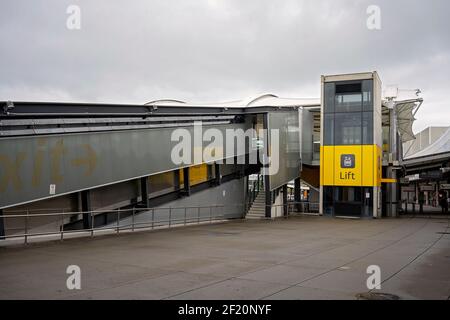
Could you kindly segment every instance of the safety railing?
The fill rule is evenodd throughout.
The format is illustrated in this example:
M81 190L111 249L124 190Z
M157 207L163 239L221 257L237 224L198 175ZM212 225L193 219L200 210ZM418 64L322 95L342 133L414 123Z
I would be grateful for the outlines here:
M118 234L125 231L130 232L147 229L149 230L174 227L174 226L210 223L232 219L243 219L245 205L214 205L212 206L169 207L147 208L137 208L80 212L68 212L64 210L60 212L35 213L31 211L25 211L25 214L17 214L10 212L2 216L5 227L5 235L1 237L2 240L11 239L23 239L24 243L28 244L30 240L40 237L51 236L50 240L60 239L64 240L65 236L77 234L93 237L97 234L111 231ZM75 228L74 223L89 225L87 227ZM74 217L78 217L76 221L72 221Z
M294 216L297 214L314 214L319 213L319 203L311 202L289 202L286 204L278 204L266 205L266 208L270 207L272 211L272 217L279 217L286 216L284 217Z
M250 185L249 183L247 202L246 209L246 213L249 210L256 198L262 190L263 192L264 190L264 176L262 175L258 175L257 179L252 181Z

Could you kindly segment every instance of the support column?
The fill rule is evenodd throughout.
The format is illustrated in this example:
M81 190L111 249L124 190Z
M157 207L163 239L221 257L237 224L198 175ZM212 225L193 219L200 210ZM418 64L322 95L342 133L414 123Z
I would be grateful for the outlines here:
M4 210L0 209L0 240L4 240L5 238L5 234L6 236L5 231L4 224L3 211Z
M288 188L287 184L285 185L283 185L283 190L282 188L283 196L283 214L286 218L288 215Z
M183 195L190 196L190 174L189 169L188 167L183 169L184 184L184 188L183 192L185 194Z
M174 170L174 187L176 191L180 191L181 187L180 186L180 170L178 169L176 170Z
M83 228L86 229L90 229L92 226L91 211L91 206L90 191L86 190L81 192L81 210L83 213Z
M270 142L268 130L269 130L269 123L268 114L263 114L263 127L266 131L264 139L264 156L266 161L263 161L263 168L264 178L265 198L265 202L266 206L265 211L265 218L272 218L272 195L270 187L270 178L268 164L266 163L269 156L270 145L269 144Z
M272 211L271 213L272 205L272 194L270 188L270 176L266 175L265 177L264 175L264 179L265 199L265 206L266 204L265 211L265 217L267 218L271 218L272 216Z
M294 184L294 196L295 206L297 210L297 212L300 212L301 193L301 180L300 178L296 178Z
M144 207L145 208L149 208L150 205L149 200L149 194L148 181L148 177L144 177L140 179L141 195L141 202Z
M215 178L215 182L217 186L220 185L221 185L222 181L221 171L220 168L220 164L216 163L214 165Z

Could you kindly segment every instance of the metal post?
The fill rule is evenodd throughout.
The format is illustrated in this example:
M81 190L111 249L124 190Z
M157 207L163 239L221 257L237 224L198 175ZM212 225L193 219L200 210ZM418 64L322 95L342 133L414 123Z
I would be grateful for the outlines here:
M81 192L81 210L83 213L83 229L89 229L91 228L90 223L92 221L91 217L90 219L91 207L90 191L86 190Z
M288 188L287 184L285 185L284 185L282 189L283 195L283 214L286 218L289 214L288 213L288 197L287 192L288 194Z
M221 181L222 179L221 175L220 164L216 163L215 164L214 166L215 170L215 179L216 185L221 185Z
M184 211L184 224L186 227L187 221L187 209L185 206Z
M4 218L3 211L4 210L0 209L0 240L5 240L6 236Z
M152 229L154 229L154 210L155 210L153 207L152 212Z
M91 225L91 237L94 237L94 225L95 221L94 219L94 215L91 215L91 223L90 221Z
M169 229L171 226L171 221L172 209L170 206L169 211Z
M135 229L135 208L133 208L132 211L132 230L134 233Z
M296 204L297 212L302 211L300 210L301 194L301 182L300 178L296 178L298 179L295 179L294 192L294 201Z
M25 223L25 244L28 244L28 219L29 211L27 208L26 212Z
M119 234L120 224L120 209L118 209L117 212L117 231L116 229L117 234Z
M143 204L144 208L148 208L150 206L149 201L149 194L148 181L148 177L142 177L140 181L141 190L142 206Z
M185 168L183 168L183 172L184 186L184 193L186 196L190 196L190 174L189 167Z
M61 232L61 236L60 240L63 241L64 231L64 209L62 210L61 221L61 229L60 227Z

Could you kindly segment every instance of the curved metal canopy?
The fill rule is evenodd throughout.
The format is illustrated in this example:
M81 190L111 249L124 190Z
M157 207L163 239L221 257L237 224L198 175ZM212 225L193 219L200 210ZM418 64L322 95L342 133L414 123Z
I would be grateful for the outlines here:
M413 131L413 125L416 120L415 116L417 113L423 102L423 98L419 98L410 100L398 101L391 103L396 115L397 129L401 138L402 143L417 139Z

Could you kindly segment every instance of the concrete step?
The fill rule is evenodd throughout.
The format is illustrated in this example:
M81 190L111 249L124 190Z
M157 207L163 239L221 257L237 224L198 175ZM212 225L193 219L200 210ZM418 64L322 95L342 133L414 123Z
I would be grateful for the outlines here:
M253 204L254 203L265 203L265 199L258 199L254 200Z
M261 212L265 212L265 207L254 207L250 208L249 212L259 212L257 213Z
M253 202L252 205L265 206L266 205L265 202L266 201L262 202Z
M250 208L250 210L255 209L264 209L267 207L264 205L252 205Z
M253 220L258 220L265 219L265 216L263 215L253 215L247 214L246 217L246 219Z
M263 215L264 217L265 213L266 212L260 211L250 211L246 214L249 215Z

